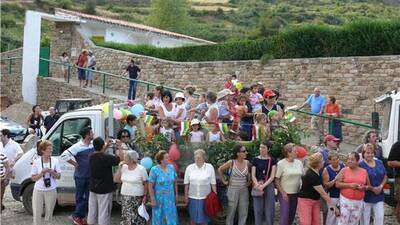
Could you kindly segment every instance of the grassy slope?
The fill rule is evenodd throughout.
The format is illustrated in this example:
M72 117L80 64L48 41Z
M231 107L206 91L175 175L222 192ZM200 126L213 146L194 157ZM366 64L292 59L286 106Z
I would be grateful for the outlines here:
M305 23L311 23L339 25L355 20L365 18L400 18L400 6L386 5L374 0L230 0L192 0L189 12L190 18L189 24L182 33L218 42L241 39L254 39L274 34L284 27ZM24 19L24 10L32 9L49 12L55 7L61 7L64 1L48 0L41 0L42 4L32 3L1 3L1 22L2 30L1 43L2 51L19 47L22 43L22 34ZM126 5L108 4L97 6L97 14L129 21L146 24L146 19L150 12L149 4ZM43 30L45 39L49 39L51 30L48 24L44 23ZM73 10L83 10L84 6L82 3L74 3L69 7Z

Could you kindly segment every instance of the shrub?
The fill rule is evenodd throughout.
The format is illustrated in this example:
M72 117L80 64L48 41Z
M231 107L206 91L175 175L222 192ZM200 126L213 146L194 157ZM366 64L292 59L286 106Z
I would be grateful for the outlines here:
M64 9L71 9L72 5L73 4L71 0L60 0L59 2L59 6Z
M173 48L159 48L152 46L123 44L108 42L99 42L94 41L97 45L149 56L175 61L208 61L231 60L253 60L260 59L265 53L266 55L264 59L329 57L362 56L396 54L400 54L400 20L392 21L368 21L355 22L341 27L336 27L324 25L305 25L289 28L271 37L257 40L249 40L229 42L211 45L206 45L188 46Z
M92 15L96 14L96 0L87 0L85 4L84 12L90 14L94 14Z

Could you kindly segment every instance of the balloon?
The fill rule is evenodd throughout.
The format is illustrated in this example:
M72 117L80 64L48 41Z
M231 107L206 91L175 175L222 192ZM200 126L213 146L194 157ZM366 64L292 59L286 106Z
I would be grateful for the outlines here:
M128 115L128 111L126 109L122 109L120 110L122 114L122 118L120 119L125 120Z
M104 103L102 107L102 111L106 114L108 114L109 110L109 102L105 103Z
M151 158L149 157L145 157L142 159L141 160L140 164L147 169L149 169L153 166L153 162Z
M114 118L117 120L121 120L122 118L122 112L120 110L116 109L114 109L113 115L114 113Z
M300 146L296 146L296 154L298 159L301 159L305 157L306 155L307 157L307 151L304 147Z
M143 105L139 104L134 104L136 105L132 106L130 110L134 116L135 115L137 117L139 117L141 113L145 110Z
M239 81L238 83L236 83L235 87L237 88L235 89L241 90L242 89L242 85Z
M178 149L176 144L175 144L171 145L171 146L169 150L169 158L173 161L175 161L179 159L181 155L179 149Z

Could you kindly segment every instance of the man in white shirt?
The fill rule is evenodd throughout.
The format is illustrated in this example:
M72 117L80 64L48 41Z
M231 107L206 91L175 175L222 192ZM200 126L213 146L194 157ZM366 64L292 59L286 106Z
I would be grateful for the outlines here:
M4 178L1 182L1 194L0 198L1 202L3 202L4 192L5 194L5 189L9 183L9 180L12 174L12 169L16 161L23 155L23 151L19 144L12 140L10 137L11 132L7 129L3 129L0 133L0 139L2 144L2 148L0 148L0 153L1 153L7 158L9 170L8 169L7 173ZM1 205L2 210L4 209L4 205Z

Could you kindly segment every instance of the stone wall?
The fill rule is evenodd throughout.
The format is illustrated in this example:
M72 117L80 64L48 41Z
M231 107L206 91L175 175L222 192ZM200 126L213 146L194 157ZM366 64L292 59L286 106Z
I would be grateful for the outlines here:
M11 101L11 103L16 103L22 101L23 98L21 89L22 83L21 68L22 70L22 59L15 59L11 60L11 72L10 69L10 61L6 58L18 57L22 57L22 47L14 50L2 53L1 54L1 67L0 84L1 82L0 91L0 96L7 96Z
M37 102L45 108L52 106L54 106L57 99L70 98L91 98L94 105L100 104L112 100L115 102L122 102L118 99L110 98L109 96L92 92L86 89L81 88L67 84L64 82L55 81L54 79L48 78L38 77L38 91Z

